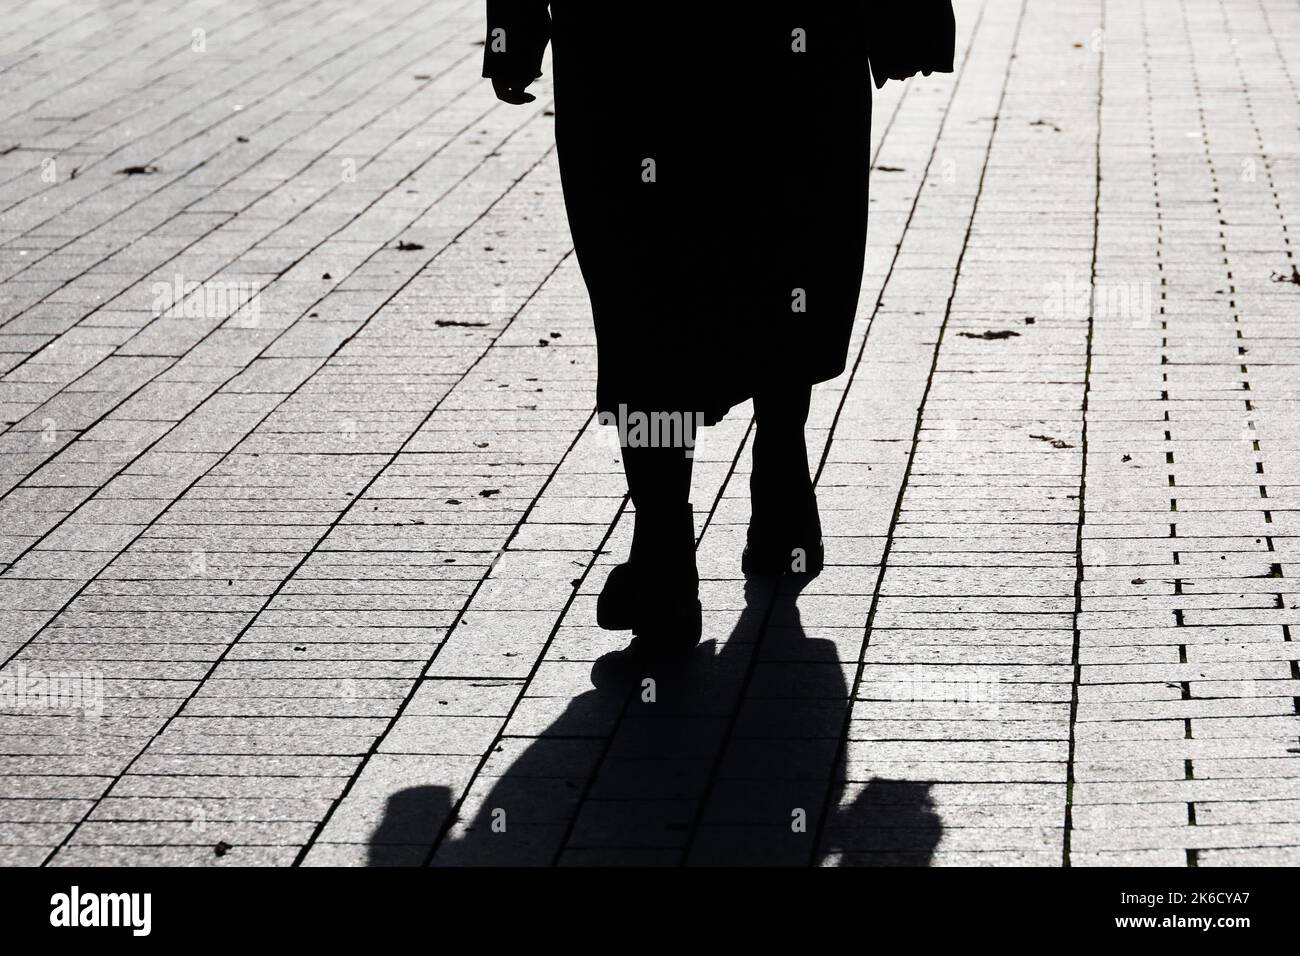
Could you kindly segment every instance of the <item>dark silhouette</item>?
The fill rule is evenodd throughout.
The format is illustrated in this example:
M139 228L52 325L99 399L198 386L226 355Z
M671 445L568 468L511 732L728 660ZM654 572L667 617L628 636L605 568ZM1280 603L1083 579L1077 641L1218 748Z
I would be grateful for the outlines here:
M566 206L577 255L592 302L598 349L597 406L605 423L661 415L680 423L670 441L621 434L629 487L637 518L631 556L602 594L600 624L637 633L632 649L645 658L683 658L700 638L700 618L689 506L690 462L679 434L717 421L735 404L755 398L761 457L756 457L753 516L743 567L747 574L817 573L823 556L816 506L801 449L810 388L842 372L861 284L867 227L871 83L953 69L954 23L950 0L804 0L619 3L602 0L489 0L484 73L503 102L532 102L526 87L540 74L547 43L553 46L556 135Z
M440 785L427 785L400 790L388 798L383 819L370 838L368 850L368 865L372 867L407 866L420 866L427 856L428 848L436 842L444 826L451 820L452 802L450 788Z
M804 579L792 578L778 588L753 581L746 585L746 606L720 654L709 641L693 649L690 669L658 682L656 701L643 702L641 660L626 651L604 657L593 668L594 689L583 694L492 783L471 826L438 846L432 862L443 865L648 864L809 865L842 850L848 863L926 865L942 836L926 783L876 779L867 784L847 807L839 807L843 784L837 763L850 701L835 643L805 635L795 603ZM450 795L446 787L431 785L395 793L370 843L370 865L414 865L426 858L439 832L450 823ZM803 811L802 827L794 826L797 812ZM822 827L823 807L833 811Z

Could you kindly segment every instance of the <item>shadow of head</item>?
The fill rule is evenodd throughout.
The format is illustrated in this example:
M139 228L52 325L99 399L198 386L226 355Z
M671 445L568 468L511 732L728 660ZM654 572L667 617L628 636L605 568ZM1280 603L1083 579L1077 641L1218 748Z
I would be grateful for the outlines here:
M368 866L415 866L423 863L430 847L434 845L452 812L451 791L445 786L423 785L397 791L388 798L382 820L369 839Z
M833 857L842 865L926 866L930 864L943 833L941 820L934 806L929 783L881 778L876 778L864 785L850 805L839 807L828 823L826 838L826 854Z
M713 780L687 862L714 865L799 865L833 863L844 865L928 865L943 833L927 784L902 780L871 780L847 802L854 785L843 780L845 733L849 727L854 661L842 661L840 649L846 630L822 625L808 632L798 602L813 580L807 577L786 577L770 587L746 585L746 609L721 655L740 655L745 674L725 748L719 755Z

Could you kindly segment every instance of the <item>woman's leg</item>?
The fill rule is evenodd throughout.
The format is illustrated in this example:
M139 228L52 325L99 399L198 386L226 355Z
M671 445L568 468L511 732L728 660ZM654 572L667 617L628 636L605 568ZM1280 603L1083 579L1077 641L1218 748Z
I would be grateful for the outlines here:
M681 447L624 447L621 452L630 496L638 514L661 516L666 513L679 513L689 502L692 460Z
M755 396L755 431L751 479L751 519L741 569L747 574L819 573L825 560L814 488L809 473L805 429L811 398L811 386L802 384L766 390Z
M630 562L636 565L644 577L673 581L686 577L693 583L696 579L695 572L693 519L689 499L692 468L692 460L681 447L625 447L622 452L629 493L635 508L635 520Z
M812 494L812 485L808 469L806 440L804 430L810 406L811 385L800 385L767 389L755 396L754 401L756 427L753 452L753 467L750 480L752 501L756 511L765 515L784 505L788 507L795 503L788 500L792 494L802 497Z

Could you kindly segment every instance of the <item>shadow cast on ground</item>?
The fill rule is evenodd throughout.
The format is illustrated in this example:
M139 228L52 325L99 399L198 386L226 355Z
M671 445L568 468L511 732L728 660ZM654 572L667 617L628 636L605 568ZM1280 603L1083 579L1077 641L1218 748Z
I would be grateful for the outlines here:
M655 700L645 701L644 677L627 672L619 655L607 655L593 667L593 689L577 696L538 738L504 738L523 749L499 777L479 777L467 803L482 808L463 825L456 825L451 790L443 785L416 786L393 793L369 844L369 865L543 865L547 864L798 865L837 863L928 866L943 832L926 782L872 778L845 802L846 785L837 774L849 705L848 668L841 662L834 641L807 636L796 608L800 585L748 583L746 604L730 638L718 652L711 641L697 647L691 666L680 675L655 681Z

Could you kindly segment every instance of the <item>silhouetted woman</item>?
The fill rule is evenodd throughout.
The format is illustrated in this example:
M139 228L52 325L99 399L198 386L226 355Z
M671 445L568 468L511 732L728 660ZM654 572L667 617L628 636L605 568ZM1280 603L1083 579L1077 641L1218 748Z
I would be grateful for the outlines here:
M823 561L821 531L803 436L812 385L843 372L862 276L867 224L871 89L868 60L877 82L953 68L954 20L949 0L748 0L489 0L485 69L500 100L529 103L525 88L539 75L547 42L553 47L557 147L570 228L593 308L598 352L597 406L602 421L618 423L628 485L636 516L630 559L611 572L597 604L600 626L635 631L634 651L671 655L698 642L701 628L690 491L693 426L716 423L734 405L753 398L756 423L751 484L752 511L742 565L745 574L818 573Z

